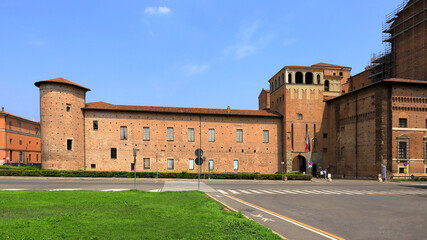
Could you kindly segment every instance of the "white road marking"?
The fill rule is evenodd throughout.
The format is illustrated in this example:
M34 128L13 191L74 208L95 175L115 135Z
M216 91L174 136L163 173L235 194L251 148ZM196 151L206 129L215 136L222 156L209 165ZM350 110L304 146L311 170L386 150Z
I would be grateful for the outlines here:
M298 194L292 191L286 190L282 190L282 192L286 193L284 194L288 193L293 194Z
M263 194L260 192L255 190L249 189L247 190L258 194Z
M258 210L266 213L276 217L280 219L290 223L298 226L307 230L315 233L320 235L324 237L333 240L340 239L342 238L336 238L323 233L317 230L304 225L298 222L288 219L283 216L276 214L255 206L251 204L249 204L245 202L227 195L225 195L225 196L235 200L245 205L249 206Z
M76 191L81 189L50 189L52 190L48 190L51 191Z
M270 191L281 194L285 194L284 193L277 190L270 190Z
M328 192L332 194L336 194L339 195L342 193L333 192L335 191L321 190L324 192Z
M302 190L300 191L304 191L311 194L321 194L319 192L315 192L311 190Z
M103 191L126 191L131 189L106 189L104 190L100 190Z
M228 190L228 191L234 194L241 194L239 192L229 189Z
M246 194L253 194L251 192L244 190L239 189L239 191L240 191Z
M297 190L293 190L294 192L299 193L305 194L309 194L309 193Z
M266 190L258 189L258 191L270 194L274 194L274 193Z
M257 215L251 214L252 216L261 218L261 220L265 222L270 221L274 222L276 221L270 218L266 218L264 217L260 214Z
M227 192L220 189L217 189L217 191L223 194L229 194Z

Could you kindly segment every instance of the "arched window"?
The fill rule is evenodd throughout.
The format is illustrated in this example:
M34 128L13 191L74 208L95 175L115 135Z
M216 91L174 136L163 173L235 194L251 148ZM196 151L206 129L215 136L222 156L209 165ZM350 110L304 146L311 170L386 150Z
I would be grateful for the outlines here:
M306 78L306 84L313 84L313 74L311 72L307 72L305 76Z
M291 83L292 81L292 75L290 72L288 75L288 83Z
M284 85L285 82L284 73L282 73L282 82Z
M279 81L279 86L281 86L282 85L281 78L279 75L279 79L278 83Z
M273 84L274 83L270 82L270 88L272 92L273 90Z
M278 83L276 78L275 80L275 87L277 90L278 87Z
M324 91L329 91L329 80L325 80L324 83Z
M320 76L321 75L317 74L317 84L320 84Z
M303 82L303 74L300 72L296 72L295 77L295 83L298 84L302 84Z

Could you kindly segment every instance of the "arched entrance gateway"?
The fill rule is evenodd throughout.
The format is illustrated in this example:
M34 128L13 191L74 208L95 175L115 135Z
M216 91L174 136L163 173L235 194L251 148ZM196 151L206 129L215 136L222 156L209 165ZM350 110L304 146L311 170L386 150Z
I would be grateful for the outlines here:
M299 155L295 157L292 162L292 171L297 171L301 173L306 172L307 166L307 162L305 157L301 155Z

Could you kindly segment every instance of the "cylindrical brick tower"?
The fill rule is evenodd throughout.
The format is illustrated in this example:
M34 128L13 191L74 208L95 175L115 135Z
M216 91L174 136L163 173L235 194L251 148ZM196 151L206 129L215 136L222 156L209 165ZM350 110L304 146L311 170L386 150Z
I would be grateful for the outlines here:
M41 149L42 169L73 170L84 170L84 115L82 110L85 106L85 93L91 90L63 78L54 79L36 82L35 86L39 87L40 91L40 114L41 136Z

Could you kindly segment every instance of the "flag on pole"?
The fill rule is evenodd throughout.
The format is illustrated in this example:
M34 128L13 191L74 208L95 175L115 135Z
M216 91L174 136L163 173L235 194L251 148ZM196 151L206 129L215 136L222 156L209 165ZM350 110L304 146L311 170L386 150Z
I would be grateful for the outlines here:
M308 131L306 134L305 141L306 147L305 145L305 150L306 152L310 152L311 150L310 141L310 137Z

